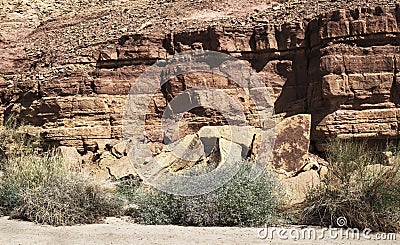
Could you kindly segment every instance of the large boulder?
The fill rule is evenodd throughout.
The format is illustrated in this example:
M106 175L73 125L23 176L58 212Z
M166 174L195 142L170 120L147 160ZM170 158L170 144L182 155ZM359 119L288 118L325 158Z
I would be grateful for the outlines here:
M256 158L259 150L267 150L257 148L260 146L261 130L251 126L204 126L195 134L187 135L181 139L165 146L163 150L152 159L144 164L153 166L149 168L149 176L158 175L165 171L176 172L189 169L197 164L211 165L215 167L227 161L231 163L254 156ZM284 118L277 124L275 145L273 149L273 156L269 165L275 169L286 173L286 176L291 176L300 171L309 161L309 157L308 153L310 136L311 119L311 115L298 115L287 118Z
M292 205L300 203L304 201L306 197L308 192L321 184L321 181L317 171L312 170L310 171L302 172L294 177L288 178L281 180L282 187L285 192L285 196L287 199L287 204Z
M205 158L204 148L202 143L197 135L187 135L182 139L171 144L166 146L161 154L157 155L154 160L159 166L163 168L167 168L174 172L192 167L195 164Z
M239 161L242 159L242 147L241 145L217 135L214 139L209 133L206 138L197 136L197 134L184 136L186 137L165 147L161 154L159 154L152 160L156 163L156 166L175 172L182 170L186 170L192 167L196 164L201 164L205 165L210 164L215 167L226 162ZM216 128L214 132L219 132ZM210 132L213 129L209 128Z
M218 139L223 139L232 142L241 146L242 150L241 154L243 158L246 158L249 150L250 150L253 143L255 137L258 131L257 129L251 126L205 126L200 129L197 134L198 134L204 146L205 152L211 152L212 148L216 145Z
M311 119L311 115L307 114L298 115L282 119L283 120L276 125L276 137L271 164L276 169L282 169L290 173L297 173L307 162L310 140Z
M308 161L306 165L300 170L303 171L308 171L313 170L318 171L320 178L322 181L327 176L329 169L328 170L329 163L324 159L318 156L311 153L309 153L308 156Z
M207 160L212 164L216 166L220 165L221 164L233 164L243 159L242 153L243 149L242 146L234 142L223 139L225 138L220 138L218 139L217 140L217 145L215 149L214 147L214 150Z
M120 158L115 157L111 152L105 151L100 157L98 164L98 166L97 171L94 171L94 175L99 178L116 180L119 179L132 175L136 176L137 175L135 171L133 166L131 165L130 160L127 156Z
M112 154L118 158L122 158L122 157L127 155L127 144L125 140L114 145L111 149Z

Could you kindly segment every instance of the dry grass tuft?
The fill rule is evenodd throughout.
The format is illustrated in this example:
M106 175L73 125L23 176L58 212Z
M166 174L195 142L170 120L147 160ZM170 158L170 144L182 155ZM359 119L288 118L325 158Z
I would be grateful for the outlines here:
M0 184L0 215L10 215L14 218L19 218L40 223L55 225L67 225L99 222L104 216L113 216L119 214L121 210L121 204L112 194L82 174L74 171L57 155L55 149L43 153L38 146L38 138L28 134L23 127L18 127L9 123L4 129L0 130L0 146L2 154L0 158L1 167Z
M106 193L104 189L98 185L90 182L82 177L74 177L72 178L62 178L55 180L47 185L34 189L28 189L25 193L21 193L21 201L19 206L13 210L11 217L32 221L37 223L55 225L55 226L94 223L99 221L106 216L115 216L120 214L121 210L120 203L112 196Z
M310 192L305 204L306 207L302 214L302 221L309 224L315 224L327 226L332 225L337 225L335 220L339 217L346 217L348 227L361 229L368 228L377 231L396 232L400 231L400 163L398 160L393 162L391 166L383 166L383 161L382 155L379 151L367 147L366 142L360 142L337 140L330 142L327 156L329 164L329 173L322 186Z

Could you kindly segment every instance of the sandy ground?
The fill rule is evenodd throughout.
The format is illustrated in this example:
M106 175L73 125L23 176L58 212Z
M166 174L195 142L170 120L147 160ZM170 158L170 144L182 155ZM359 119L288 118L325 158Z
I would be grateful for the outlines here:
M0 244L174 244L278 244L283 244L287 245L292 244L361 244L365 245L378 244L400 244L400 234L396 234L397 240L383 241L374 240L375 238L374 233L371 240L359 239L334 239L326 238L323 240L308 240L300 239L298 241L291 239L285 241L278 238L261 240L259 237L259 228L216 227L192 227L170 226L148 226L130 223L118 218L108 218L104 224L81 225L77 226L59 227L55 227L44 225L39 225L23 221L9 220L8 217L0 217Z

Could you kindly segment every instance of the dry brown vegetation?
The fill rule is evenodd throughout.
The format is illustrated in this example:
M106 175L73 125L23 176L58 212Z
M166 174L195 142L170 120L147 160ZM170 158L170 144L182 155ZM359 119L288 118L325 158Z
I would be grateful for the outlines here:
M67 225L99 222L102 218L119 214L121 209L120 202L116 199L102 187L83 174L73 171L57 154L53 149L43 153L38 147L38 138L28 134L24 127L15 127L14 123L9 123L0 132L2 155L0 159L1 168L0 185L0 214L44 224L57 225Z
M339 217L344 217L348 219L347 227L354 228L369 228L376 231L395 232L400 231L400 162L398 157L396 157L396 150L390 165L385 166L386 162L381 151L370 149L368 150L366 142L359 142L339 140L333 140L329 145L327 158L329 163L329 173L325 180L323 185L316 189L310 191L307 201L304 204L305 208L302 214L303 222L310 224L317 224L325 226L336 225L336 219Z

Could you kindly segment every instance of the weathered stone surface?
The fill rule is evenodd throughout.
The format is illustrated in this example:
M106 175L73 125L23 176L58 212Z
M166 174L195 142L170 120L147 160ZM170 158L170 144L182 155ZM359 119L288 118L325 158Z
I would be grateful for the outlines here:
M129 158L125 156L119 159L112 155L110 152L106 151L107 152L102 153L98 162L98 168L93 170L92 174L98 178L104 179L110 179L114 180L122 178L127 176L132 175L136 176L137 175L134 168L131 164ZM94 168L89 166L89 169Z
M187 169L191 167L205 158L204 147L201 141L197 135L187 135L182 139L171 144L166 146L162 153L156 156L154 159L155 164L161 168L171 171L175 172L181 170Z
M197 134L199 135L200 139L203 143L206 152L211 152L211 147L216 144L218 139L223 139L232 142L241 146L242 150L241 154L243 158L247 157L248 152L252 146L252 145L258 131L254 127L248 126L205 126L200 129Z
M333 98L335 98L335 101L339 101L339 103L345 101L349 98L354 97L354 93L350 90L349 80L348 76L344 75L327 75L323 77L322 82L323 96L328 99ZM344 98L341 101L340 98Z
M313 188L318 187L321 183L320 177L316 171L312 170L310 171L302 172L298 175L294 177L281 180L282 186L285 191L285 196L287 199L287 204L292 205L300 203L304 201L308 192Z
M341 138L374 138L378 139L393 138L397 137L399 133L398 126L398 117L399 109L393 108L391 109L381 109L359 110L338 110L328 115L316 126L314 138L319 139L317 138L323 139L327 135L335 136Z
M122 122L126 98L131 86L144 70L159 60L185 50L211 50L220 51L241 59L255 70L262 78L269 92L277 113L284 113L287 117L299 114L312 114L311 137L312 142L325 142L329 137L383 139L396 139L400 137L397 112L400 103L399 46L399 31L400 8L390 1L373 2L368 6L338 0L321 4L317 1L298 1L265 6L265 11L253 12L238 16L236 12L229 16L204 18L192 17L192 21L181 21L181 17L189 18L179 11L170 11L189 7L185 1L160 4L155 10L147 5L133 6L118 2L109 3L115 11L101 12L70 5L59 12L53 3L48 6L56 12L45 11L35 2L15 12L5 12L0 23L0 117L3 121L13 114L20 120L40 128L46 144L73 146L81 153L103 150L110 141L122 138ZM143 94L152 97L146 117L146 141L159 144L165 140L161 128L161 116L168 104L173 98L186 89L202 86L213 87L229 95L239 106L249 125L259 129L260 123L256 114L257 110L246 92L230 80L212 73L189 73L172 79L154 94ZM202 107L191 110L183 116L180 131L181 136L195 134L201 127L227 125L225 118L217 110ZM203 66L219 71L224 70L221 65L204 62ZM194 12L208 7L203 4L190 2ZM74 18L59 17L71 11L75 12ZM232 74L246 76L233 69ZM204 94L199 94L203 99L208 100Z
M220 138L218 141L219 159L217 166L220 164L233 164L242 160L243 159L242 152L242 147L238 144L231 141L225 140L224 138Z
M310 140L311 115L298 115L283 119L276 127L276 138L273 152L273 156L271 163L275 169L282 169L288 172L292 172L294 173L298 171L306 164L307 160Z
M84 166L84 167L94 163L95 161L95 154L93 152L89 151L81 157L82 163Z
M62 161L68 166L78 169L82 168L82 157L74 147L61 146L57 148L57 152L61 158Z
M127 151L128 151L127 147L127 143L124 141L123 141L119 143L114 145L111 150L112 153L115 157L120 158L127 155Z
M196 165L200 167L207 166L213 168L223 165L230 165L235 164L247 157L242 155L244 145L231 141L232 136L228 133L229 130L225 127L206 127L205 131L199 130L203 133L187 135L181 139L164 146L154 157L150 157L146 159L142 166L141 173L144 178L156 180L169 173L183 173ZM118 166L119 162L110 152L102 153L99 165L102 166L104 165L109 166L109 161L114 165ZM236 134L242 134L237 137L232 140L239 142L245 139L246 134L249 129L256 130L252 127L246 127L243 129L233 128L232 131L236 131ZM120 160L127 158L123 157Z
M110 176L113 178L118 179L132 175L135 175L135 171L133 167L130 162L129 158L125 156L119 159L109 163L106 168L107 168L108 171Z
M273 25L266 25L258 27L257 26L254 30L255 48L256 51L273 50L277 50L278 48L278 43L276 39L275 28Z

